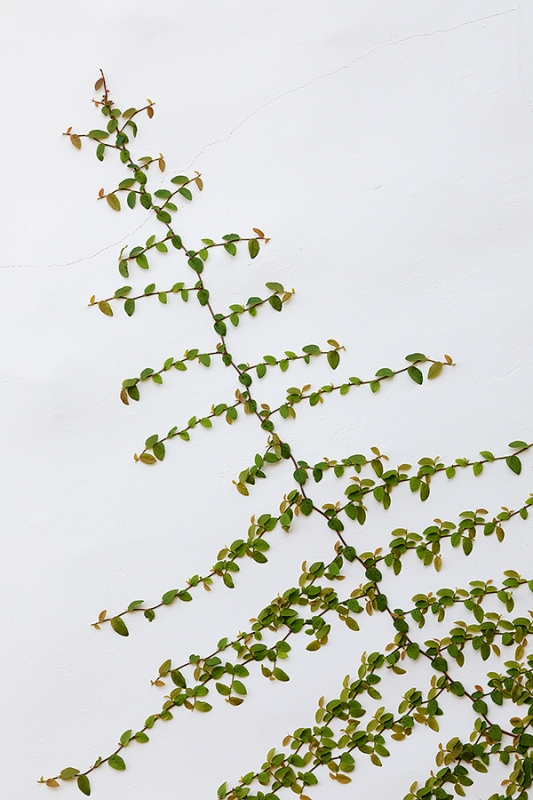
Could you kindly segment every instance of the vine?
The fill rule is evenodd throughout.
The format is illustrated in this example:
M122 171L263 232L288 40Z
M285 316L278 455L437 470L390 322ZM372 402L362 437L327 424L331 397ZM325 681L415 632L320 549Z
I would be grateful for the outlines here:
M154 724L171 720L177 709L208 713L216 696L233 706L241 706L247 695L246 678L256 669L269 681L290 681L286 666L297 636L306 641L305 651L317 652L334 636L339 623L358 633L360 615L382 614L390 620L392 639L381 652L363 653L354 679L347 675L338 697L319 701L313 725L298 728L283 740L282 750L271 749L264 763L242 776L236 784L222 783L216 794L221 799L278 800L286 788L306 800L323 767L335 782L350 784L357 759L366 755L378 768L389 755L392 741L402 742L420 725L438 733L446 693L465 699L476 715L468 742L455 737L437 749L436 770L424 783L414 782L404 799L451 800L473 783L472 770L485 773L495 759L511 767L503 794L496 792L489 799L526 798L532 782L533 658L527 651L528 636L533 632L531 617L512 617L516 592L524 586L533 592L533 580L509 569L499 587L490 580L473 580L465 587L414 595L409 609L396 608L381 586L385 573L398 577L409 552L439 573L443 565L443 544L468 558L480 534L504 542L506 523L515 517L527 521L533 493L515 510L504 507L492 514L484 508L463 511L455 522L436 519L419 533L396 527L387 543L371 552L360 552L351 542L351 525L363 526L371 513L371 502L389 509L396 488L404 484L424 503L435 480L452 480L459 471L471 470L479 478L487 466L501 461L515 476L522 472L521 457L533 444L516 439L502 455L483 450L474 458L458 458L446 465L438 458L422 457L414 467L406 462L391 468L388 457L374 446L368 454L354 454L310 464L296 456L289 442L276 431L277 418L296 419L299 404L320 405L331 392L345 395L367 385L375 395L383 383L403 373L418 385L436 378L454 362L448 354L438 361L418 352L406 355L406 364L393 369L383 367L364 379L353 376L319 387L288 387L284 401L274 408L258 399L259 382L272 368L285 372L295 360L309 365L324 356L331 370L338 369L344 347L333 339L279 355L265 355L257 364L241 363L228 348L229 335L245 315L255 317L260 309L281 312L295 293L277 282L267 282L268 295L229 305L229 310L215 311L204 273L212 249L220 248L234 258L243 242L249 258L255 259L269 240L260 228L253 228L253 237L227 233L217 241L205 238L192 250L174 227L178 203L189 202L204 186L201 174L171 176L168 187L149 190L149 167L166 174L165 157L135 157L130 149L137 135L139 115L154 116L154 102L121 112L112 101L103 71L94 88L104 93L94 103L106 120L106 127L83 134L65 131L74 147L81 150L84 139L94 142L99 162L115 151L129 175L112 191L97 194L115 211L138 205L154 214L163 232L118 255L118 272L127 280L132 269L149 270L152 252L179 255L195 276L162 290L150 282L142 292L126 284L104 299L89 301L109 318L120 306L130 318L141 300L156 297L164 306L174 299L187 303L193 297L204 308L215 338L210 350L188 349L181 358L167 357L160 369L147 368L122 383L119 397L125 405L139 401L142 383L162 384L173 370L185 372L193 362L207 369L217 360L236 374L236 393L169 430L167 435L151 434L134 460L153 467L164 460L171 439L188 442L195 427L211 428L218 417L233 425L241 412L255 419L266 436L265 446L232 482L243 496L277 464L291 463L293 482L279 501L279 512L254 514L243 537L221 547L212 566L188 579L182 587L169 589L156 601L132 600L123 611L101 612L92 626L98 630L107 623L120 636L129 636L126 618L140 613L151 623L160 607L190 602L200 584L208 591L216 580L234 590L236 576L246 559L266 564L275 528L289 531L298 519L319 519L335 551L329 560L304 563L296 586L287 588L251 619L251 630L220 639L208 654L191 656L182 663L169 656L158 668L150 683L167 691L160 709L137 729L125 730L110 753L83 770L67 766L56 775L39 781L52 788L73 780L84 795L91 795L91 774L105 764L118 771L127 768L122 751L133 743L147 743ZM417 659L429 665L429 684L405 691L396 709L381 706L373 711L370 702L383 699L378 688L384 670L402 676ZM503 671L486 673L486 686L466 686L455 673L474 652L483 661L501 654L515 648ZM328 473L345 480L341 498L318 506L311 497L312 487ZM457 621L442 637L420 641L417 633L431 616L440 626L450 609L461 609L469 622ZM496 708L512 705L508 723L502 723ZM351 588L341 592L338 585L347 578ZM526 716L517 716L517 706L527 705ZM491 610L488 599L499 602L498 611Z

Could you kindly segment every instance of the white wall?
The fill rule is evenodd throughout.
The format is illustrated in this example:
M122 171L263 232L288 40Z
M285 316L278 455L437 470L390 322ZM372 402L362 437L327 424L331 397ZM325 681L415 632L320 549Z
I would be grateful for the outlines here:
M104 68L119 107L156 100L156 116L142 125L138 154L164 152L169 176L195 168L204 174L205 192L179 215L179 229L191 239L260 227L273 239L257 260L216 255L206 272L219 308L261 292L265 281L278 280L298 291L282 315L266 310L231 334L230 347L244 361L335 337L347 347L337 374L369 377L381 366L399 367L408 352L450 353L458 365L422 388L400 376L374 396L365 388L302 411L297 421L279 426L299 459L337 458L378 445L396 464L438 454L446 462L487 448L501 454L513 438L532 440L531 255L533 88L533 8L494 0L458 2L196 2L33 3L12 4L4 14L1 59L3 98L1 209L2 473L2 793L9 800L41 798L52 792L34 781L67 766L84 767L113 748L119 735L159 708L163 695L149 684L162 660L207 652L222 635L235 635L268 601L296 581L302 559L327 558L333 541L314 517L288 534L274 532L269 565L244 564L235 591L198 592L194 604L169 608L151 625L137 617L127 639L88 627L102 608L117 611L134 598L151 600L211 565L220 546L242 535L252 514L275 511L278 499L292 484L289 466L280 467L243 499L230 482L262 448L265 437L251 419L196 432L191 443L172 442L165 463L152 469L133 464L132 455L155 430L161 432L233 394L233 380L223 369L173 374L163 387L146 387L140 402L127 408L117 398L122 379L213 340L205 317L196 305L142 303L132 320L121 313L110 319L86 307L90 295L107 296L124 282L115 270L119 247L140 243L159 227L143 211L114 213L95 196L123 177L120 165L97 162L90 146L78 153L60 134L70 125L80 132L101 124L90 100L99 66ZM382 623L359 635L337 629L329 646L315 655L297 647L288 664L290 684L271 684L255 675L246 704L236 710L219 700L210 715L178 713L174 721L155 730L150 745L129 747L125 774L102 768L93 777L93 796L106 800L176 797L212 798L218 785L260 765L266 752L297 726L311 723L318 696L334 696L346 672L355 673L361 652L386 644L390 633ZM503 466L437 484L425 506L400 489L388 513L374 507L367 527L347 530L356 547L384 546L398 524L419 531L435 517L453 519L464 508L516 506L533 490L533 456L527 455L519 479ZM386 585L404 603L415 591L466 585L471 578L501 578L501 570L514 567L533 577L529 522L514 521L504 546L483 539L468 560L447 548L440 577L411 559L404 578ZM357 790L401 799L414 779L426 779L437 743L458 730L457 706L450 701L445 734L417 731L380 771L358 761ZM329 381L331 372L318 362L261 383L262 398L280 399L286 386ZM325 773L313 799L353 796L353 789L333 785ZM330 479L315 492L321 502L342 497L341 483ZM392 686L388 704L421 676L421 671ZM152 279L163 283L173 271L160 260ZM492 775L479 781L483 797L498 789ZM60 797L81 796L72 784L56 791ZM141 288L152 278L136 273L132 284ZM479 660L469 678L480 680Z

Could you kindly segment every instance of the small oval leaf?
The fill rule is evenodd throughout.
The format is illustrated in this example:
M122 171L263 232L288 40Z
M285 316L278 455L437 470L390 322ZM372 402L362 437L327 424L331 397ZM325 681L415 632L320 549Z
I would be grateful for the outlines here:
M108 316L113 316L113 311L110 305L106 300L103 300L98 303L98 307L101 312Z
M113 193L106 195L106 197L107 201L110 207L116 211L120 211L121 210L121 206L119 198Z
M80 791L86 796L90 796L91 790L89 778L85 775L80 775L77 780L77 784Z
M115 632L122 636L126 637L130 635L126 625L121 617L115 617L110 620L111 626Z
M111 768L118 770L125 770L126 768L125 762L121 756L117 754L113 754L109 759L108 763Z

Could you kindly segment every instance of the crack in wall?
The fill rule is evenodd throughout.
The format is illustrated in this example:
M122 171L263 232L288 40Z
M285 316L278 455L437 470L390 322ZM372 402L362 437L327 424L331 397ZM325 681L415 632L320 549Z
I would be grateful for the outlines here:
M201 155L208 149L229 140L233 134L261 111L274 103L291 94L302 91L319 81L333 76L352 67L358 63L383 50L414 40L453 32L486 21L514 13L518 13L517 38L519 73L519 79L524 97L533 111L533 103L526 92L522 76L522 67L520 46L521 6L504 11L467 21L452 27L416 34L387 42L372 49L343 65L330 71L316 76L307 82L275 96L264 102L232 128L226 136L203 145L186 168L180 171L186 172L193 166ZM92 260L108 250L119 246L145 226L152 216L148 215L142 223L121 239L102 248L90 255L81 257L70 262L35 265L16 264L10 265L0 265L0 269L42 269L73 266L83 262ZM166 170L166 175L176 170Z

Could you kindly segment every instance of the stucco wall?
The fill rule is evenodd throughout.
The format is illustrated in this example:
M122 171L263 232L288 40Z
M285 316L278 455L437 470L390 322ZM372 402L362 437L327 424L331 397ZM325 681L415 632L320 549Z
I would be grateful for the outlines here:
M236 382L223 367L174 374L127 409L117 398L121 381L190 347L209 348L213 334L198 305L143 303L131 319L119 312L110 320L86 305L91 295L108 296L124 282L115 270L119 247L141 243L158 228L142 210L117 214L95 198L124 177L119 164L97 162L90 146L78 153L60 134L70 125L81 132L101 124L90 100L99 66L105 69L116 103L123 108L154 99L156 116L142 125L138 153L164 153L169 176L196 169L204 175L205 192L179 214L179 229L188 240L262 228L272 240L255 261L218 254L206 268L217 308L262 293L265 281L279 281L297 293L280 316L266 308L229 335L230 348L244 362L334 338L347 347L335 376L370 376L383 365L398 369L407 353L451 354L457 365L421 388L401 375L373 396L367 387L337 396L279 426L298 457L313 462L380 447L395 464L438 455L446 462L487 449L500 454L514 438L532 441L531 250L533 91L533 8L495 0L459 2L159 2L69 3L12 3L2 24L3 98L0 265L2 508L2 795L10 800L45 798L52 792L34 781L67 766L84 768L160 707L162 694L148 683L162 661L210 651L220 637L236 635L267 602L297 580L300 562L329 556L333 540L316 518L272 534L269 565L243 564L236 590L199 591L193 604L167 608L151 626L140 617L131 621L129 639L89 627L101 609L120 610L134 598L156 601L162 592L211 567L220 546L244 535L251 514L275 512L280 496L292 486L290 465L279 466L242 498L230 481L262 451L265 436L249 418L196 431L190 443L172 442L164 463L148 469L132 460L146 438L232 397ZM358 635L336 625L329 646L314 654L297 645L287 667L291 683L271 684L255 674L245 704L233 709L217 697L210 715L181 713L154 732L151 743L126 750L127 772L100 769L93 778L93 797L110 800L215 796L215 787L261 765L265 753L296 727L311 724L318 696L333 697L346 673L355 673L361 655L390 641L388 624L373 617ZM386 513L374 505L367 526L346 528L350 541L363 550L385 545L394 527L422 530L433 518L454 519L463 509L515 507L533 490L533 456L526 454L520 478L501 465L436 484L425 505L400 488ZM533 577L530 522L512 521L505 544L482 539L468 560L447 547L440 576L411 558L401 578L386 585L401 607L415 592L457 586L513 568ZM359 760L352 787L336 786L324 773L313 800L369 795L401 799L412 781L428 775L438 742L467 730L469 720L453 697L440 734L417 730L378 771ZM330 382L332 372L318 361L261 383L261 399L278 404L286 386ZM168 280L180 271L161 260L150 275L134 274L133 286ZM420 667L387 685L387 705L426 673ZM313 491L320 502L342 498L342 486L332 478ZM500 778L480 776L480 795L496 791ZM463 679L479 680L484 665L473 657ZM73 785L54 790L59 797L81 796Z

